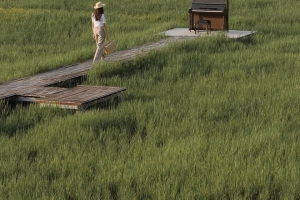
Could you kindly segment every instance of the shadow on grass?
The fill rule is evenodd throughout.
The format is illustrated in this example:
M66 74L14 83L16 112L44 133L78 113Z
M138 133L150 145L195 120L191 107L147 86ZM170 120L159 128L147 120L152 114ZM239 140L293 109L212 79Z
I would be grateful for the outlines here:
M164 51L159 51L159 52L154 50L154 51L149 52L145 55L138 56L132 60L128 61L116 62L107 62L101 63L93 68L89 74L89 78L96 79L103 78L101 77L110 78L115 77L117 76L127 78L129 78L143 71L144 72L149 70L153 68L160 69L162 69L163 66L167 65L169 57Z
M126 102L139 101L146 102L153 101L155 98L155 96L146 95L130 94L128 95L126 95Z
M255 44L257 44L256 39L255 41L251 35L248 36L240 38L237 39L237 41L242 43L247 46L257 45Z
M23 102L19 103L2 101L0 104L0 136L8 136L9 138L13 137L17 134L24 134L30 129L34 128L36 125L52 118L64 117L70 114L74 114L74 112L69 110L65 110L54 108L42 108L34 109L30 103Z

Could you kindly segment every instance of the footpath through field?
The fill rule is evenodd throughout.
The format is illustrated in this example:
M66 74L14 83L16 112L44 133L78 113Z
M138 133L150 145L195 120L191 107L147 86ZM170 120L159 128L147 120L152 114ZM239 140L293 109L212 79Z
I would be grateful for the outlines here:
M108 99L118 97L120 93L126 90L125 88L102 86L84 86L72 88L68 88L54 87L55 85L65 81L67 81L82 77L86 75L93 65L91 60L62 67L57 69L23 78L18 79L0 84L0 100L17 101L34 102L43 105L53 105L64 108L79 110ZM143 45L113 53L105 58L106 61L129 61L136 57L136 56L144 54L154 49L162 48L171 43L195 38L193 37L178 36L180 37L170 37L157 41Z
M106 60L111 61L116 61L120 60L123 61L132 60L135 56L143 54L148 52L153 49L157 49L162 48L173 42L181 41L189 39L195 39L194 37L182 36L179 36L175 37L170 37L154 42L139 46L133 48L120 51L114 53L106 57Z

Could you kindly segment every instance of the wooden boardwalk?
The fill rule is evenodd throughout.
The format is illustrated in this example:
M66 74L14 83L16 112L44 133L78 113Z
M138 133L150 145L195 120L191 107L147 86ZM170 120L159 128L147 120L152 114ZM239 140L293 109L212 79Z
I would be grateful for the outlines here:
M63 108L79 110L83 110L98 103L112 99L119 99L121 95L126 89L121 87L99 86L80 85L76 87L72 88L54 87L55 85L65 81L81 78L85 76L92 66L92 59L85 62L74 64L59 68L58 69L11 81L0 84L0 100L22 102L30 102L39 104L42 106L55 106ZM161 48L167 46L169 43L189 39L188 37L172 37L129 49L116 52L106 57L106 62L113 61L127 61L132 60L135 56L143 54L153 49Z
M119 87L99 86L80 85L72 88L56 87L52 86L61 82L81 78L86 74L92 65L92 61L88 61L86 62L67 66L47 72L7 82L0 85L0 100L4 100L18 102L30 102L38 104L42 106L53 106L70 109L80 110L84 110L89 107L94 105L114 98L119 99L122 92L127 89Z
M95 86L79 85L79 86L69 89L62 90L43 97L34 101L42 106L46 106L50 105L63 108L80 110L84 110L89 107L108 100L113 99L119 101L120 96L120 92L126 91L124 88L104 86Z

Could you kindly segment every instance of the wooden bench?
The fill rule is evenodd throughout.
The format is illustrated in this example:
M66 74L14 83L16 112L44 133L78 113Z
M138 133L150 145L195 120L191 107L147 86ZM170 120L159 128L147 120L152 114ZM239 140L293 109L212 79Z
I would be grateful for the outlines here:
M199 33L199 29L200 30L202 29L198 26L200 25L204 25L202 24L206 25L206 30L207 34L209 30L209 33L211 33L211 21L209 20L198 20L195 24L195 33L196 35L196 31L197 29Z

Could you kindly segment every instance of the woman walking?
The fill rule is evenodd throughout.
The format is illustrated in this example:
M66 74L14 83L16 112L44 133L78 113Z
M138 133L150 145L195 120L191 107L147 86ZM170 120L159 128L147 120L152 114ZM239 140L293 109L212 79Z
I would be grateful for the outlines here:
M97 47L94 57L93 62L94 63L100 60L104 59L103 48L104 48L105 38L109 41L108 37L106 25L106 20L103 7L106 5L101 2L97 2L94 7L95 10L94 11L92 14L92 24L93 38L95 39Z

